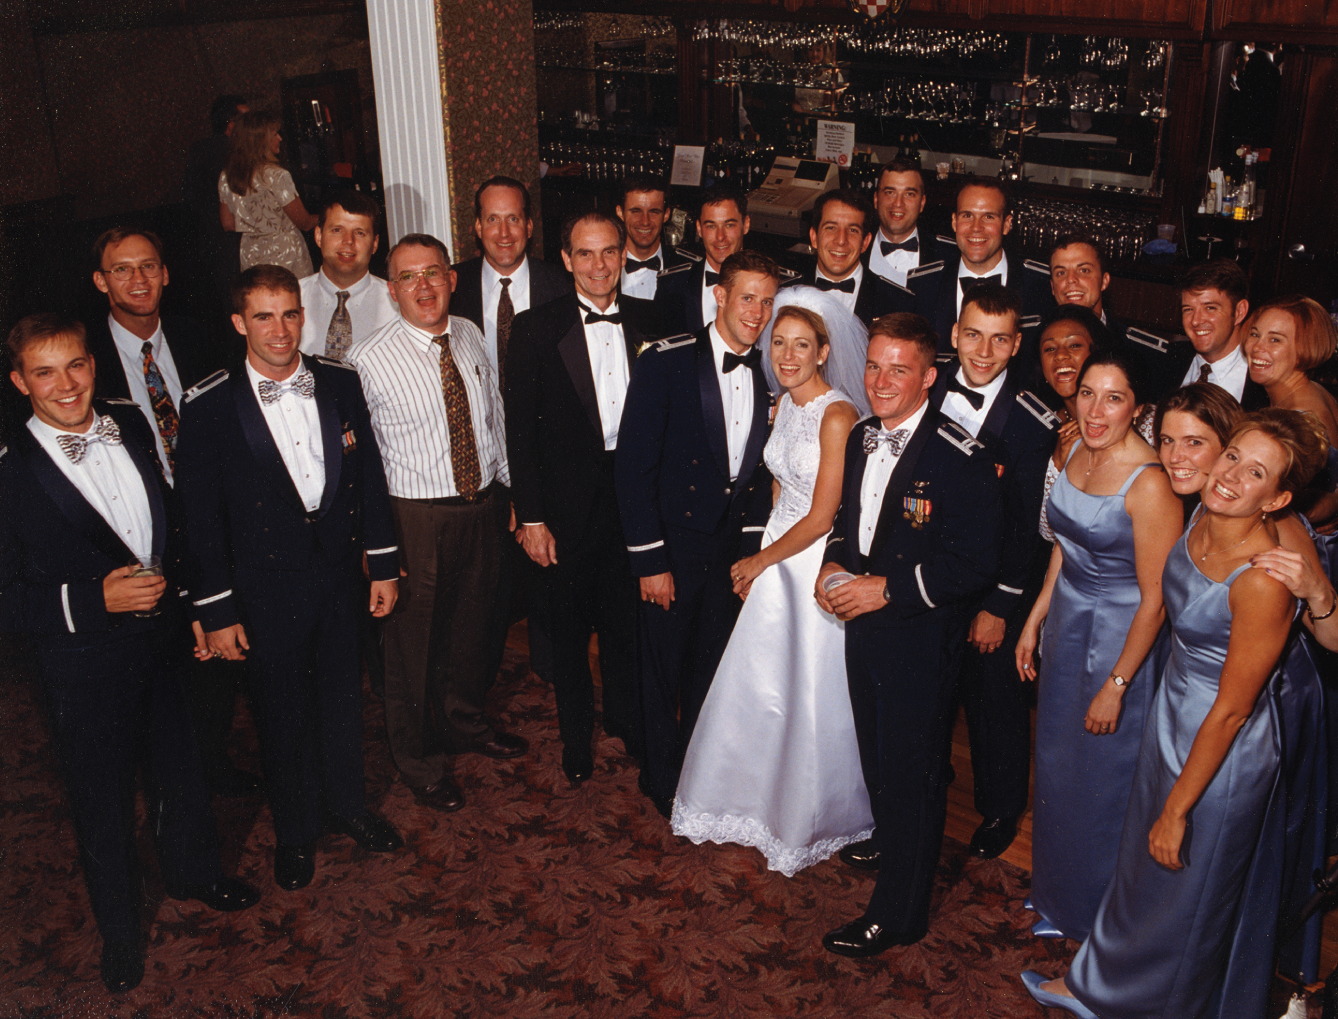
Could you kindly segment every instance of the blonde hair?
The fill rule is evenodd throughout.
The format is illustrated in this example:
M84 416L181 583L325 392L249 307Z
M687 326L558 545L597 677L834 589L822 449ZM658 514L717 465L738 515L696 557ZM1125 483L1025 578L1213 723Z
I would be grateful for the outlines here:
M776 311L772 325L772 336L782 320L789 318L801 321L813 331L819 353L822 347L830 345L829 334L824 320L818 313L798 305L786 305ZM819 361L817 367L818 376L826 381L825 362Z
M1237 424L1230 437L1228 445L1236 442L1240 436L1250 431L1259 431L1276 442L1287 454L1288 462L1278 481L1278 490L1295 494L1305 488L1326 463L1329 451L1329 442L1319 417L1311 411L1300 411L1269 407L1245 415Z
M271 130L278 129L281 123L279 116L268 110L252 110L243 114L237 119L232 136L232 145L225 171L228 186L233 193L242 196L249 194L253 188L255 174L267 164L274 162L269 150L268 140Z

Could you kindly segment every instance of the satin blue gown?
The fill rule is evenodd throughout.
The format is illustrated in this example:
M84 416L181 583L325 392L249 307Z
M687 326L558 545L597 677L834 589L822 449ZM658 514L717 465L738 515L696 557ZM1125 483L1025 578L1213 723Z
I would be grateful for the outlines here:
M1282 732L1277 703L1278 673L1259 698L1214 777L1190 813L1178 872L1161 867L1148 852L1148 835L1184 765L1201 724L1215 700L1230 637L1229 589L1249 565L1242 565L1222 583L1208 579L1186 551L1187 531L1172 551L1163 574L1163 594L1172 626L1170 655L1143 738L1115 875L1104 897L1091 936L1079 950L1066 981L1076 997L1103 1019L1200 1019L1211 1016L1256 1019L1265 1014L1281 886L1286 796L1282 775Z
M1125 495L1145 468L1159 466L1154 461L1136 468L1116 494L1100 497L1082 492L1061 472L1052 492L1047 516L1062 550L1062 569L1054 589L1042 639L1036 727L1032 907L1067 936L1079 941L1087 936L1116 863L1119 841L1146 717L1154 692L1155 665L1149 659L1130 680L1115 733L1098 736L1084 730L1084 719L1091 701L1109 676L1121 652L1141 598L1136 575L1132 521L1124 506Z

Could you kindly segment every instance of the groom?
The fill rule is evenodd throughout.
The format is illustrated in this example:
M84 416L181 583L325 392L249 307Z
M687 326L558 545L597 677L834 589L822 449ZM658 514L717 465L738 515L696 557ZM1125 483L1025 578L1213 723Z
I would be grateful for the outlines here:
M920 940L927 932L929 901L945 823L948 747L954 687L972 602L994 581L1000 555L1001 498L994 460L980 442L929 404L937 340L926 319L899 312L872 321L864 382L874 416L853 430L846 449L842 504L835 519L814 593L820 606L846 622L846 666L860 756L875 824L872 840L843 849L841 858L879 871L872 898L863 916L823 936L824 947L837 954L864 957ZM855 577L824 593L826 579L842 572Z
M773 260L752 251L739 251L723 260L714 294L717 317L693 337L673 337L645 351L634 366L626 396L615 458L615 488L633 575L639 578L642 691L646 731L642 787L662 815L669 817L684 752L741 604L730 583L730 565L758 549L771 503L770 477L761 462L769 414L769 395L755 345L769 321L780 275Z

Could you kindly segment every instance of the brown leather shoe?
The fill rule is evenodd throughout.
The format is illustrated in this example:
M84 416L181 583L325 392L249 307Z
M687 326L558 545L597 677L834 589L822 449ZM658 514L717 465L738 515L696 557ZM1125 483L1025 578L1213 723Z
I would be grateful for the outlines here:
M461 790L447 777L437 783L424 787L409 787L416 800L426 806L441 812L451 812L461 809L466 802Z

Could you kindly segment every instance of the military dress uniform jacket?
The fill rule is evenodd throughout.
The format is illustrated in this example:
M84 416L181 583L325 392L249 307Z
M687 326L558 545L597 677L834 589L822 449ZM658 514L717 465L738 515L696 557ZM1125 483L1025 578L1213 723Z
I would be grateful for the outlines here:
M770 475L761 459L768 432L770 398L762 369L752 370L754 402L752 425L737 479L731 482L725 420L708 328L693 337L670 337L647 348L634 364L623 414L615 463L617 497L633 574L642 578L672 571L666 543L673 532L710 538L728 522L739 522L743 531L742 555L757 552L771 507Z
M1021 387L1010 370L988 412L978 437L986 444L985 454L992 456L1000 483L1003 539L999 573L992 588L984 596L978 608L1005 619L1018 609L1022 594L1031 581L1037 558L1049 553L1049 543L1039 536L1038 523L1042 502L1047 461L1054 452L1060 418L1034 393ZM941 407L947 392L949 371L942 367L931 396L934 407Z
M313 373L321 426L325 471L324 491L319 506L308 514L288 473L243 366L215 374L186 395L177 459L178 483L187 512L191 550L200 570L192 598L205 631L219 630L240 622L232 581L233 567L280 573L337 565L366 551L370 580L398 579L399 563L384 471L356 370L340 362L304 355L303 362Z

